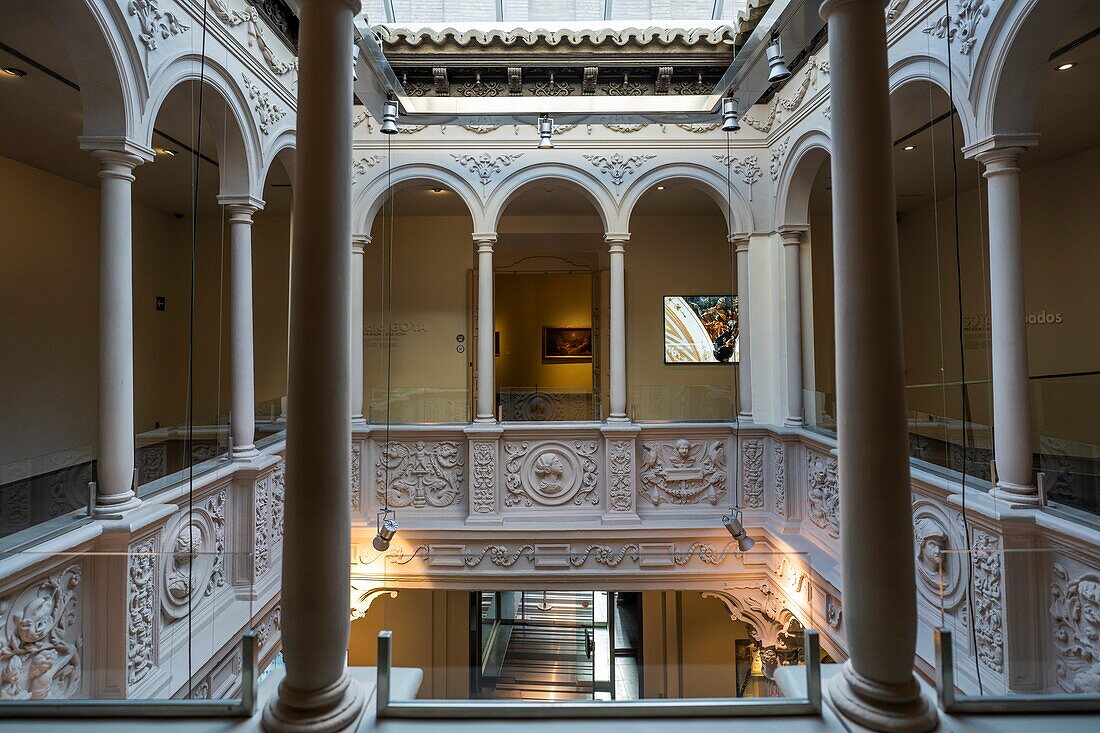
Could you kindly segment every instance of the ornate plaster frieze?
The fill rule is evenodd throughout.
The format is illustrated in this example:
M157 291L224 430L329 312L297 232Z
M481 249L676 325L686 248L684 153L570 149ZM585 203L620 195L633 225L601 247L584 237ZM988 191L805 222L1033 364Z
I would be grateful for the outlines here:
M710 133L718 129L721 124L716 122L714 123L701 123L677 124L677 127L691 133L700 134Z
M772 181L777 181L782 167L782 161L788 149L790 141L789 136L771 148L770 155L769 173Z
M729 584L726 590L702 592L704 598L716 598L725 604L732 619L743 621L760 653L765 677L772 680L777 667L800 663L803 650L803 628L801 623L785 605L781 596L767 580Z
M375 600L385 595L396 598L398 594L398 590L387 588L380 588L375 585L376 581L372 579L368 580L353 579L352 583L350 619L355 620L365 618L371 606Z
M820 74L828 75L830 69L828 60L822 60L815 56L806 63L806 72L793 95L786 97L776 94L765 116L761 119L751 114L743 115L741 122L765 134L769 133L775 125L782 113L795 111L801 106L809 91L817 88Z
M281 604L276 604L263 618L256 626L256 639L259 653L262 654L266 652L280 634L281 630Z
M726 495L728 481L724 440L692 441L685 438L680 438L674 441L643 441L639 478L639 494L656 507L665 502L684 505L706 502L714 506Z
M714 155L715 160L728 170L730 176L737 174L748 188L750 201L752 200L752 186L762 178L762 170L759 164L759 159L757 155L747 156L743 159L725 155Z
M741 498L743 506L748 509L760 509L764 507L764 439L745 439L742 444L742 494Z
M283 535L285 497L285 461L280 460L273 470L270 482L270 539L273 544L282 543Z
M824 530L833 538L839 538L839 496L837 459L832 456L823 456L811 450L807 450L808 516L815 525Z
M608 444L608 473L609 477L608 496L608 510L618 512L629 512L632 508L633 478L633 441L612 440Z
M273 125L278 122L286 116L286 111L270 100L270 92L264 90L252 81L247 74L243 74L242 78L250 100L254 101L254 110L257 115L260 130L265 135L269 134Z
M729 25L713 27L685 28L636 27L621 29L553 29L543 28L505 30L501 29L460 31L451 27L439 29L428 27L418 29L377 25L373 29L383 44L408 46L431 45L483 46L498 45L508 47L573 45L571 46L613 44L617 46L658 44L663 45L707 45L718 46L736 38L737 30Z
M270 570L271 550L271 478L266 476L259 479L256 483L253 497L254 507L253 538L253 561L254 573L257 578L263 576Z
M391 442L380 444L379 457L375 464L375 492L379 501L389 507L438 508L460 504L466 497L463 489L464 466L460 444L452 441L430 442Z
M531 85L531 92L533 96L546 97L550 97L569 96L575 91L575 87L571 84L566 82L564 83L556 81L553 73L551 73L547 82L537 82Z
M885 18L887 25L891 24L899 18L908 4L909 0L890 0L885 11Z
M521 564L526 568L553 570L591 568L598 566L613 568L627 563L640 567L654 569L683 567L695 562L715 567L722 565L728 558L738 554L736 543L731 541L718 550L712 543L696 542L681 550L673 543L649 543L639 542L614 545L604 543L574 544L488 544L476 549L466 545L418 545L410 551L403 550L386 556L386 562L396 566L406 566L418 559L432 567L447 570L478 568L486 563L506 570Z
M293 58L289 61L283 61L264 37L265 27L258 12L254 7L246 5L246 9L242 11L232 10L228 0L207 0L207 4L213 14L224 24L230 27L235 27L242 24L248 24L248 46L255 45L268 68L276 75L281 76L298 69L298 58Z
M398 129L398 134L414 134L422 131L427 128L427 125L401 125Z
M505 93L506 89L504 85L497 82L483 82L480 73L477 73L474 81L464 82L458 86L458 92L461 96L468 97L496 97Z
M982 664L996 672L1002 672L1004 655L1002 583L1002 554L999 537L981 530L975 530L972 555L973 594L975 609L973 622L978 657Z
M603 174L609 176L613 184L617 187L623 183L627 175L634 175L637 170L644 166L647 161L654 159L655 155L649 154L625 156L620 153L615 153L609 157L602 155L584 155L583 157L596 167Z
M251 18L252 8L250 7L243 12L231 10L227 0L207 0L207 4L213 14L223 23L231 27L239 25L246 22Z
M382 162L384 158L382 155L370 155L353 160L352 167L352 173L353 177L352 184L358 183L358 178L367 173L368 169L372 168Z
M945 39L950 43L958 36L959 40L959 52L963 55L969 55L978 41L978 33L982 19L989 16L991 5L991 0L956 0L955 10L938 17L927 27L922 31L938 38Z
M1050 589L1052 601L1049 610L1053 623L1054 644L1059 656L1056 667L1058 683L1067 693L1100 693L1100 575L1095 572L1073 572L1063 563L1054 563L1052 570L1053 578Z
M495 442L479 441L471 441L472 467L472 503L474 513L481 514L493 513L496 505L496 446Z
M648 126L642 123L630 124L619 124L612 123L604 125L606 129L622 134L628 134L640 131L646 128Z
M502 417L507 421L539 422L552 421L579 421L590 420L593 414L592 395L541 391L506 391L498 394Z
M496 124L486 124L480 125L474 124L472 125L461 125L462 128L475 134L482 135L490 133L502 127L502 125Z
M523 155L522 153L501 155L494 156L488 153L483 153L477 156L451 153L451 157L470 172L476 174L483 186L488 185L496 174L500 173Z
M505 464L506 506L557 506L571 502L578 507L586 503L594 505L599 503L597 454L599 445L596 441L580 440L567 441L547 440L543 441L507 441L503 444L507 459Z
M825 601L825 616L826 622L831 628L839 630L842 624L843 610L841 600L827 593Z
M608 96L642 96L648 94L651 88L647 84L630 81L629 75L625 74L622 81L607 82L601 86L604 93Z
M161 610L167 623L184 618L190 611L196 595L208 596L226 583L224 559L227 491L222 489L176 517L165 529L162 546L170 553L162 556L160 566L160 586Z
M362 450L361 444L357 442L353 442L351 448L350 489L350 504L353 512L360 512L362 509L362 482L361 478L362 474L361 466Z
M786 479L785 458L786 452L784 442L778 441L773 444L774 456L774 468L775 488L774 505L776 513L779 517L787 517Z
M0 700L59 699L78 696L82 679L83 636L81 632L83 608L80 584L83 573L82 564L75 563L0 597L0 623L4 632L0 643Z
M132 685L144 679L155 666L155 645L154 640L156 620L155 610L156 578L156 539L151 537L129 547L128 569L127 604L128 609L127 624L127 682Z
M126 5L128 14L136 18L140 28L138 38L148 51L155 51L158 47L158 36L162 41L190 30L190 26L180 20L176 14L168 11L162 11L159 6L160 0L129 0Z

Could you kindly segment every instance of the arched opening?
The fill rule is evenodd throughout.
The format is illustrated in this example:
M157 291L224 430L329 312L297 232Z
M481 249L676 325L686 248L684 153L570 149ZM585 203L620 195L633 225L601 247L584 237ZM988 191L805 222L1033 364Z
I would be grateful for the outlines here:
M607 349L603 336L608 330L608 258L603 223L595 206L574 183L548 177L525 184L510 197L498 224L498 239L494 252L494 354L498 415L507 422L546 421L583 421L600 419L606 411Z
M739 350L736 265L723 209L712 197L701 192L695 182L680 177L654 183L636 202L629 224L631 236L626 248L627 357L630 413L637 422L732 420L736 412Z
M474 255L472 242L473 220L463 197L443 182L425 177L402 180L379 204L364 251L364 326L362 335L365 419L374 424L462 423L471 421L472 371L475 351L471 347L475 325L472 321Z
M832 432L836 430L836 381L832 206L830 156L824 149L814 149L798 162L802 169L799 173L809 185L805 195L808 229L805 236L809 253L809 292L803 294L802 303L811 310L803 336L804 348L804 374L803 417L806 425ZM807 285L807 278L803 276L803 284Z

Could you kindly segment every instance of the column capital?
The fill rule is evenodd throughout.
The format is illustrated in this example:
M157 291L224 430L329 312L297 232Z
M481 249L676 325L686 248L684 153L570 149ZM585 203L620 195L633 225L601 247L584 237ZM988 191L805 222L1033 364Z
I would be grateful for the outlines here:
M984 151L973 156L984 166L983 176L987 179L1002 175L1019 173L1019 156L1027 150L1022 147L1009 147L1005 148L997 148Z
M497 232L474 232L472 236L474 243L477 247L479 252L484 251L492 252L497 240Z
M372 235L357 233L352 235L352 253L354 254L361 255L365 253L365 249L372 243Z
M801 245L804 233L810 229L808 225L785 224L778 227L777 230L784 246L790 246Z
M750 239L750 234L746 232L733 232L727 234L727 241L735 247L737 251L741 251L743 249L747 250Z
M119 179L131 182L135 180L133 169L146 161L139 156L126 152L115 150L96 149L91 151L92 157L98 162L100 167L97 176L101 179Z
M604 233L604 242L613 248L617 246L621 249L623 247L629 242L630 237L630 233L626 232L620 233Z
M123 136L79 136L78 142L81 149L91 152L94 157L96 153L122 153L137 157L140 163L154 161L156 153L153 149Z
M983 162L981 157L988 154L1011 149L1016 149L1016 156L1029 148L1036 146L1040 136L1036 133L1013 133L1011 134L997 134L991 135L962 148L961 151L967 159L973 158Z
M230 215L229 219L230 223L242 223L251 224L253 214L264 207L265 202L261 199L248 195L219 195L217 199Z

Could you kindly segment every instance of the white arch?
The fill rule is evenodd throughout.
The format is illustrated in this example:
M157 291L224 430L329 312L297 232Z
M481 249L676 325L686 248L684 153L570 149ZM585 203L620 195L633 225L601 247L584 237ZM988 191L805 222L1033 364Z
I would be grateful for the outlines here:
M1060 37L1085 0L1021 0L996 6L987 31L977 51L969 97L976 116L982 125L974 141L979 142L993 135L1027 135L1035 132L1038 90L1042 77L1046 71L1050 53L1054 51Z
M213 91L218 94L206 96L203 105L203 123L212 134L219 156L220 195L229 196L249 195L258 198L262 195L263 179L260 175L262 156L259 130L244 91L227 70L217 60L194 53L187 53L179 56L167 65L158 75L153 85L156 93L150 99L143 119L142 142L151 148L155 122L160 109L169 93L179 85L191 81L202 81L207 87L203 94ZM231 115L227 119L226 108Z
M296 130L293 126L280 131L272 144L268 146L267 152L259 174L259 180L261 187L266 181L272 167L282 152L287 151L282 161L293 183L296 148Z
M963 132L962 146L968 145L976 140L978 124L969 99L962 93L967 87L967 80L963 77L961 68L956 64L950 71L944 60L938 56L920 52L900 59L891 64L889 71L889 89L891 96L901 88L911 83L925 81L935 85L951 98L959 117Z
M809 200L812 187L824 160L831 152L831 135L826 131L817 128L805 131L793 145L781 172L776 188L775 209L773 222L776 227L784 225L809 225Z
M631 183L619 207L620 218L623 227L622 231L629 231L630 220L634 209L641 197L651 188L661 182L672 179L683 179L714 200L731 230L737 232L754 232L754 223L751 207L735 184L730 188L726 176L702 164L677 162L662 165L649 171ZM732 197L729 208L733 221L728 221L727 206L727 191L732 191Z
M388 188L392 185L394 191L418 181L435 183L453 190L465 204L471 217L474 232L495 230L484 227L486 220L480 199L469 182L445 167L429 163L418 163L399 166L388 173L382 169L369 183L356 185L359 190L353 192L352 215L353 231L369 233L376 216L386 199Z
M583 195L593 204L603 223L605 232L615 232L624 231L617 215L618 211L612 194L596 176L577 167L564 163L540 163L515 171L502 180L486 201L485 216L486 231L495 231L506 207L526 186L536 181L555 180L563 182Z

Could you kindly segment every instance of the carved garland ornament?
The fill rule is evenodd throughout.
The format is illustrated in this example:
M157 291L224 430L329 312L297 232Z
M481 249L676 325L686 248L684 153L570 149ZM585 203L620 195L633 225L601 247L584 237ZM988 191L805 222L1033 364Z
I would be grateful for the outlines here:
M770 159L769 170L772 181L778 180L782 165L782 160L787 151L790 141L789 136L770 150Z
M173 13L159 10L159 0L130 0L127 5L128 14L137 18L140 28L139 39L149 52L158 48L158 36L165 40L171 37L188 31L191 27L184 23Z
M1002 563L999 540L996 536L977 530L973 546L974 626L978 658L984 665L997 672L1003 672L1003 632L1002 627L1003 615L1001 595Z
M529 507L536 503L545 506L556 506L572 501L577 507L586 502L596 505L600 499L596 491L598 467L594 458L598 449L597 442L576 440L569 444L555 441L539 442L505 442L504 447L508 457L505 469L505 481L508 494L505 500L506 507L521 504Z
M453 158L470 172L476 174L483 185L487 185L491 182L494 175L501 172L523 154L514 154L493 156L488 153L484 153L478 156L455 154L451 153Z
M632 175L648 161L656 157L655 155L639 155L625 156L620 153L615 153L609 157L601 155L583 155L585 159L598 168L600 172L609 176L614 185L618 187L624 182L627 175Z
M835 538L839 538L839 497L837 461L835 457L825 457L811 451L807 451L807 468L809 517L814 524Z
M247 74L243 74L242 78L250 100L255 101L254 110L258 116L259 128L264 135L269 134L272 126L278 122L286 116L286 111L271 101L269 92L262 89L250 79Z
M990 0L956 0L956 10L952 13L948 13L936 19L929 27L925 28L923 32L941 38L946 38L950 44L958 34L960 40L959 52L963 55L969 55L978 41L977 34L981 19L987 17L990 12Z
M742 462L743 470L742 499L745 507L749 509L759 509L764 507L764 444L762 440L746 440L743 444Z
M604 544L592 544L577 550L568 545L561 552L554 550L550 556L557 561L562 556L567 557L571 567L581 567L591 560L607 567L616 567L627 560L637 565L646 560L663 559L675 566L687 566L694 558L705 564L717 567L736 552L730 550L735 543L729 542L719 551L710 543L695 542L683 552L677 552L675 546L663 547L657 550L655 555L638 544L625 544L617 549ZM533 544L526 544L511 548L505 545L495 544L486 546L479 551L467 552L462 555L464 567L471 568L479 566L487 559L497 567L510 568L522 559L532 564L546 555L545 551L541 553ZM419 545L410 553L400 552L387 556L387 561L396 565L406 565L419 556L426 561L430 560L431 550L427 545ZM562 565L555 562L551 565L555 570L561 569Z
M463 491L464 467L459 442L431 442L418 441L414 443L393 442L382 444L379 459L375 464L376 494L380 501L392 507L446 507L459 503L465 496Z
M154 634L155 630L154 597L156 590L156 549L155 538L150 538L130 547L128 561L128 572L127 667L127 682L132 685L143 679L154 667Z
M73 564L12 593L0 598L0 622L3 626L3 637L0 641L0 700L52 699L71 698L78 694L81 682L83 639L81 632L81 603L79 587L82 576L81 564Z
M766 116L762 120L750 115L743 116L742 121L747 125L765 134L769 133L777 122L778 116L781 112L793 112L800 107L810 89L816 88L819 74L828 74L830 69L829 61L812 57L807 64L807 71L795 92L791 97L781 97L777 95L772 103Z
M494 444L487 442L472 442L472 449L473 460L472 477L473 506L475 513L492 513L496 505L495 465L496 453Z
M727 483L725 447L723 441L691 441L681 438L673 442L646 441L642 443L642 452L639 493L656 507L665 501L677 504L695 504L705 501L715 506L726 493Z
M1091 571L1074 576L1063 564L1054 563L1050 610L1054 626L1054 643L1060 656L1056 667L1059 684L1068 693L1100 693L1100 575Z
M352 184L358 183L358 177L366 174L369 168L372 168L382 162L384 156L378 155L370 155L353 160L352 167L352 173L353 177Z

